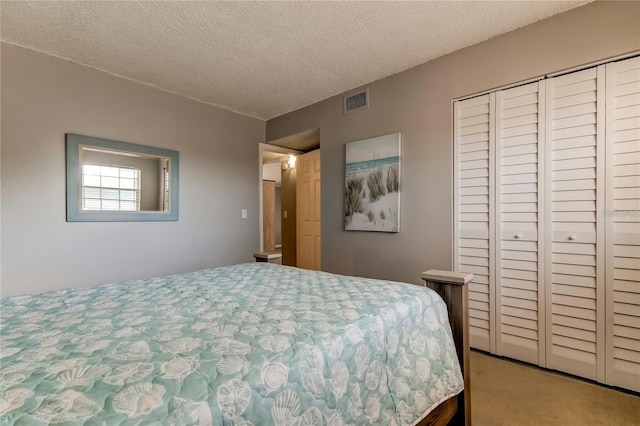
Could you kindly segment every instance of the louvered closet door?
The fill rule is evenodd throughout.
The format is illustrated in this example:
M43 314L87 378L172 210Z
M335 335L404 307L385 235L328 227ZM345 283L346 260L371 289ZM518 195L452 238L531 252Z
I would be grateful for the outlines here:
M604 382L604 210L604 66L548 79L546 98L546 200L552 204L545 209L546 240L545 261L547 313L546 336L546 367Z
M539 170L544 161L544 90L540 91L538 87L544 87L545 82L536 82L496 93L496 227L497 231L496 248L497 261L496 270L496 354L544 366L544 280L542 252L539 248L540 235L542 228L539 224L539 213L544 211L544 200L537 194L542 193L544 174Z
M494 204L493 187L493 148L490 142L494 139L492 122L495 94L491 94L454 103L454 174L458 178L454 179L455 217L455 241L454 266L455 270L475 274L469 288L470 343L472 347L488 351L494 351L495 343L492 326L494 309L492 297L494 280L490 247L492 243L494 230L493 220L490 215L490 205Z
M637 214L640 210L640 57L629 60L608 64L606 70L607 131L606 136L607 174L606 201L607 269L606 274L607 290L606 383L640 391L640 218Z

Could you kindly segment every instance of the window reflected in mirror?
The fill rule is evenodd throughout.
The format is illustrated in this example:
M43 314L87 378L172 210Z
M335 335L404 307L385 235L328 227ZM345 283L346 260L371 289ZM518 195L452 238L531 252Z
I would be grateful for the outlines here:
M108 211L140 211L140 169L136 168L106 166L95 164L88 164L84 163L82 167L83 172L82 177L83 181L82 188L82 210Z

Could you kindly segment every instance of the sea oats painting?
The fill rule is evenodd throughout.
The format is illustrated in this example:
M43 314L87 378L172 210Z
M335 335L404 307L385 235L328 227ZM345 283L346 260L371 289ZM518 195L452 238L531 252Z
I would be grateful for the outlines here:
M345 189L345 230L389 232L399 232L400 202L400 169L401 137L400 133L395 133L378 137L351 142L346 144Z

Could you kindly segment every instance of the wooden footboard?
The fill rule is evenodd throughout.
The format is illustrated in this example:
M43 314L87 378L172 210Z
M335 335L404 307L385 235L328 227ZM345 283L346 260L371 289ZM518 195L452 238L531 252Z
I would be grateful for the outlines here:
M454 410L454 405L451 401L456 399L455 397L446 401L435 409L432 413L419 423L420 426L427 425L471 425L470 385L468 318L468 283L473 279L473 274L469 274L436 270L430 270L422 273L422 279L426 282L426 286L437 292L443 299L447 306L455 344L458 357L464 379L464 390L457 398L457 406Z
M422 420L416 426L445 426L452 424L452 420L458 410L458 395L443 402L435 408Z

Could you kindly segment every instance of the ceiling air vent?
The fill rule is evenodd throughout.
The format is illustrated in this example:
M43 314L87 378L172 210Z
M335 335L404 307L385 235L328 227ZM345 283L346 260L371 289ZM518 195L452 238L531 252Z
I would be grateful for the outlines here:
M350 95L344 97L344 114L348 114L357 110L364 109L368 108L369 104L369 93L368 88L360 92Z

